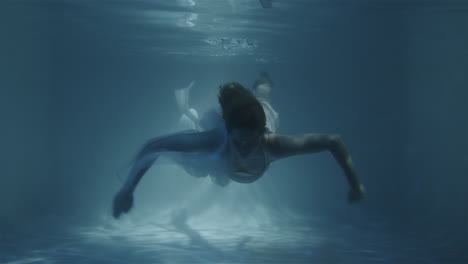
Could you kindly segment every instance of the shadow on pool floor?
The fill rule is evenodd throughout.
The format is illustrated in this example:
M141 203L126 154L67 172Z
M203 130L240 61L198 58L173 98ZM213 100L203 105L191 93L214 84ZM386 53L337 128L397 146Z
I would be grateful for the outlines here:
M191 221L183 210L172 214L167 221L154 221L138 223L131 221L110 221L97 226L79 228L59 236L44 236L31 238L27 248L17 249L13 243L1 251L7 251L0 255L0 262L10 264L53 263L208 263L421 263L466 263L458 251L453 248L454 244L430 244L426 241L420 241L395 235L383 226L371 228L360 228L350 225L338 225L317 219L298 221L285 225L263 224L253 225L201 225ZM447 252L445 261L439 252Z

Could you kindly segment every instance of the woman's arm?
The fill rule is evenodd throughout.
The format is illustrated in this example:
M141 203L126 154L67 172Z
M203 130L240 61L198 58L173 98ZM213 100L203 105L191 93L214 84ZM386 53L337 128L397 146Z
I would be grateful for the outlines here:
M348 199L351 202L357 201L363 198L364 188L360 182L358 177L350 155L340 137L341 136L330 134L314 134L292 135L281 135L272 133L267 136L266 144L268 149L272 155L274 159L278 159L285 158L290 156L311 153L315 153L325 151L330 151L344 172L351 188Z
M154 138L147 141L143 146L136 156L133 166L124 185L114 198L113 209L113 215L117 218L123 213L127 212L131 209L133 202L133 192L143 176L156 160L161 152L210 152L216 150L222 142L223 140L222 134L217 130L213 129L213 130L202 132L182 132Z
M151 139L146 142L136 156L134 164L125 185L133 191L144 174L152 165L154 163L161 152L210 152L216 149L221 142L221 139L218 131L214 130L202 132L185 132L177 133Z

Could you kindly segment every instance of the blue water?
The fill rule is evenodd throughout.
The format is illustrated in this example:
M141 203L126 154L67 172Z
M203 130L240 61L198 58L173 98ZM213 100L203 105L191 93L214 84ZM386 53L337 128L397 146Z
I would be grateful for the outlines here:
M264 9L257 0L131 0L97 1L8 0L0 2L0 165L0 263L16 264L45 263L445 263L468 264L468 77L468 2L453 0L349 0L275 0L272 8ZM326 133L340 134L351 153L366 191L366 198L358 204L347 205L347 181L329 153L299 156L275 162L258 182L248 185L233 183L223 188L214 185L209 178L194 178L168 160L160 160L145 176L135 193L135 206L129 214L117 220L111 217L111 201L127 174L130 161L143 142L150 138L176 131L180 114L172 91L195 81L190 100L191 106L202 112L217 106L217 89L223 82L236 81L249 88L262 70L268 72L274 83L271 100L280 117L279 134Z

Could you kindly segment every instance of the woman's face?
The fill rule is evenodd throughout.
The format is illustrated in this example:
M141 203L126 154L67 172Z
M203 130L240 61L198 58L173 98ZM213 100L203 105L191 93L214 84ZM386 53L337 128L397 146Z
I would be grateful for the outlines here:
M246 128L232 128L230 135L231 135L232 141L235 146L237 150L242 156L246 156L247 155L259 145L261 138L262 133L258 131Z

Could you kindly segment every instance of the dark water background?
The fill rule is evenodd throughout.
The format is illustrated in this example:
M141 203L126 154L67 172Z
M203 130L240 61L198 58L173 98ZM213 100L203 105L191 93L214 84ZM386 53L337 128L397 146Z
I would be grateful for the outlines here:
M0 241L0 263L396 263L468 263L468 1L448 0L275 1L273 9L262 9L256 0L194 1L14 1L6 0L0 2ZM196 80L190 103L202 111L216 104L217 87L225 81L237 81L249 87L262 69L268 71L275 83L271 101L281 117L280 133L339 133L349 148L367 191L367 198L357 205L346 204L347 185L343 175L329 153L301 156L279 161L257 183L246 185L233 183L226 188L217 188L207 178L195 179L169 163L156 164L144 178L135 195L135 207L129 215L119 220L111 219L110 212L112 197L121 185L118 176L124 177L129 160L141 144L148 138L175 130L179 114L172 91Z

